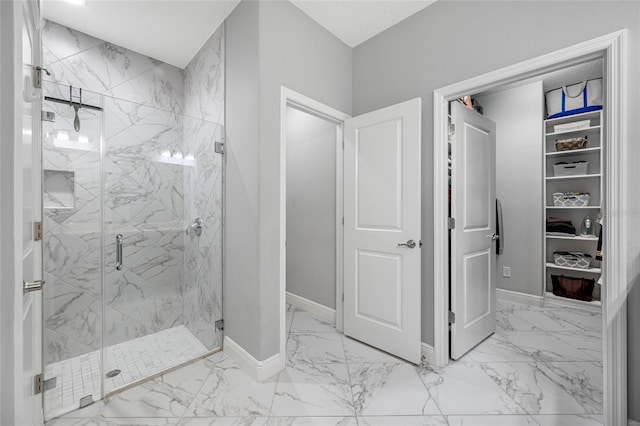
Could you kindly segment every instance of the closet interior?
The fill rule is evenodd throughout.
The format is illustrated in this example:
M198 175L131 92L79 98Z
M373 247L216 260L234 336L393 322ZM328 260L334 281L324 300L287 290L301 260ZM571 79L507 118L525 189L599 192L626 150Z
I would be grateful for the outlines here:
M603 103L603 59L596 59L476 95L458 101L496 122L496 197L502 206L503 226L499 233L502 252L498 254L495 272L497 291L539 305L550 303L597 310L601 308L602 265L601 234L603 227L602 215L604 200L604 157L607 144L604 136L605 114ZM449 151L449 200L451 204L451 145Z

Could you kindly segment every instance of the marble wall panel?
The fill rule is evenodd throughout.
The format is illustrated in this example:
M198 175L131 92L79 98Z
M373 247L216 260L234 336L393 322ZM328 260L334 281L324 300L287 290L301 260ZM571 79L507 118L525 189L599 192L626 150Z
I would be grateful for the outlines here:
M222 142L224 115L224 28L220 28L211 37L185 69L185 116L183 124L183 141L185 151L195 156L195 165L184 172L184 192L183 201L186 221L201 217L204 221L203 233L198 237L193 235L185 238L184 314L187 319L187 327L209 350L222 345L222 333L211 326L215 321L222 318L222 193L223 157L215 152L215 141Z
M55 146L57 131L73 129L74 110L65 105L52 103L49 108L56 113L56 123L45 123L44 164L49 169L73 172L74 209L51 208L45 216L45 268L55 282L45 297L45 329L46 362L58 361L97 349L104 326L104 344L110 345L184 324L210 349L221 345L223 333L215 331L213 322L222 316L222 157L214 153L214 142L222 140L224 116L224 30L218 29L184 71L180 69L52 22L46 22L43 33L45 67L51 72L45 90L47 95L67 99L70 86L83 89L83 101L104 107L103 113L81 110L82 132L93 134L86 151ZM124 266L120 272L115 270L115 237L118 233L124 235ZM184 230L197 216L206 220L202 237L186 236ZM166 150L171 154L193 155L194 162L165 162L161 156ZM102 297L107 308L102 313Z

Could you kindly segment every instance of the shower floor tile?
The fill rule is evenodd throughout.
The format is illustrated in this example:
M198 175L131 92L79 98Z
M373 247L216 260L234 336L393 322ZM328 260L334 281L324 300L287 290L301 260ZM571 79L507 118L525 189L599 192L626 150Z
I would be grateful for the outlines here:
M111 392L134 381L193 359L209 351L183 324L182 325L111 346L105 351L106 363L104 374L112 370L118 369L122 371L113 378L104 378L105 393ZM56 387L45 392L45 413L47 418L55 417L78 408L80 399L90 395L96 400L100 399L101 391L100 385L101 373L101 355L99 350L45 366L45 380L53 377L57 378Z

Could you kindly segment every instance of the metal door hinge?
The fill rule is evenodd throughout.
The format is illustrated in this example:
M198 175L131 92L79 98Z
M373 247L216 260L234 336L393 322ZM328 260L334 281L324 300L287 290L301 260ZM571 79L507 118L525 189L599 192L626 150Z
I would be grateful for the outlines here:
M224 320L222 319L215 321L215 329L220 331L224 330Z
M344 302L344 293L342 293L342 302Z
M454 324L456 322L455 319L455 313L454 313L450 311L448 313L448 321L450 324Z
M449 136L455 135L455 124L453 123L449 123Z
M43 232L42 222L34 222L33 240L36 241L40 241L42 240Z
M222 142L215 142L215 152L219 154L224 154L224 143Z
M43 70L49 77L52 74L45 68L39 66L35 66L33 67L32 68L32 76L33 84L34 88L38 88L38 89L42 88L42 74Z
M47 391L53 389L57 386L57 377L52 377L52 378L44 380L43 385L43 391Z
M94 403L94 401L92 396L91 394L81 398L79 402L79 408L83 408L90 405Z
M455 218L449 217L448 220L448 229L451 230L455 229Z
M55 113L51 111L41 111L41 120L44 121L51 122L55 122Z
M42 374L37 374L34 378L34 396L43 392L43 379Z

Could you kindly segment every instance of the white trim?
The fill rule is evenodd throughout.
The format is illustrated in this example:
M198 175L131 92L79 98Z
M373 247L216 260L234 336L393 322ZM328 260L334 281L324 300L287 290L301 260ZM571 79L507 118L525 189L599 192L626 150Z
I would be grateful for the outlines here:
M336 294L335 301L336 309L334 325L338 332L343 332L343 294L344 290L343 271L343 264L344 260L343 253L343 242L344 227L343 218L344 212L343 201L343 160L344 152L343 147L344 135L344 124L342 123L336 127L336 223Z
M263 382L279 373L284 367L280 354L276 354L262 361L260 361L255 358L243 348L228 336L224 336L223 349L224 353L256 381Z
M496 295L499 300L504 300L513 302L520 303L532 306L541 307L544 305L544 299L542 296L538 296L502 289L496 289Z
M286 362L286 274L286 127L286 111L287 105L292 105L297 108L338 124L337 138L342 136L342 123L351 116L285 87L281 85L280 118L280 189L279 194L280 218L279 222L280 228L278 247L280 256L279 269L279 316L280 334L279 355L283 369ZM336 223L336 328L342 332L342 289L343 285L342 276L342 188L342 141L337 139L336 162L336 218L340 217L340 221Z
M433 346L427 344L423 342L421 342L421 350L422 362L427 364L436 365L435 360L435 354Z
M294 307L313 314L320 319L333 323L335 323L336 315L336 310L325 306L308 299L286 291L286 301Z
M622 30L473 78L435 90L433 95L434 115L434 180L434 254L434 348L437 365L445 365L448 360L448 287L447 191L447 102L468 93L480 93L497 87L526 79L588 60L599 58L605 58L606 100L605 104L607 153L604 178L606 183L604 208L607 230L604 241L607 257L604 273L603 300L603 359L604 423L611 426L624 426L627 422L626 298L628 283L627 276L626 251L628 238L625 214L627 186L625 155L627 151L627 105L626 82L626 30Z
M627 297L628 293L627 250L628 245L627 216L627 168L626 157L628 140L626 127L627 123L626 40L626 31L610 35L606 48L605 77L606 84L605 117L606 144L605 167L605 196L602 204L604 208L605 228L603 245L606 256L603 266L603 325L603 383L604 423L608 425L624 425L627 421Z

